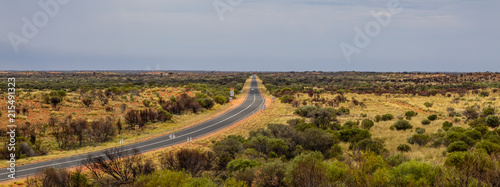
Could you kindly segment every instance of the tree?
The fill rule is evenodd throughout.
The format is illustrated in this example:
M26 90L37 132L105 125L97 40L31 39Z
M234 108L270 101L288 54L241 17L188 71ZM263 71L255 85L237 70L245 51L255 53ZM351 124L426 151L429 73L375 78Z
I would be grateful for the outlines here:
M91 132L90 133L93 142L96 143L100 143L108 141L112 139L116 134L116 127L114 126L112 121L110 117L109 117L105 119L100 119L92 122L90 125Z
M87 121L82 119L78 119L78 120L70 122L69 125L74 135L76 135L78 139L79 145L79 147L81 147L84 140L84 133L87 129L88 127L88 123Z
M57 106L62 102L62 98L58 96L52 96L50 99L51 106L55 109L57 109Z

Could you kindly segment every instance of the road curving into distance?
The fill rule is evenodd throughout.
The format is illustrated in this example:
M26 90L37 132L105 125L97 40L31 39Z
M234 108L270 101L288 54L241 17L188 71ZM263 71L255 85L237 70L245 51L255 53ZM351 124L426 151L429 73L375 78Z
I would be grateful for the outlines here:
M186 142L189 138L193 139L204 136L233 124L251 115L261 108L265 101L258 88L255 75L253 76L249 93L242 104L235 108L217 117L204 122L198 125L175 132L171 134L136 143L123 146L121 148L126 151L134 149L138 149L141 153ZM49 167L62 168L68 168L82 165L82 161L86 159L88 154L91 154L97 156L103 155L105 150L97 152L84 154L63 158L18 166L16 166L15 177L16 179L36 174L37 172ZM7 176L12 173L6 168L2 168L0 174L0 181L11 180Z

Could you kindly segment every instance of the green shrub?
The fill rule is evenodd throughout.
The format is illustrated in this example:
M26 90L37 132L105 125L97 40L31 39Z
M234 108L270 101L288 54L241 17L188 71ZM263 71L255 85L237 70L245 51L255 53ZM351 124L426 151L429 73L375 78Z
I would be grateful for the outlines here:
M367 130L356 128L349 129L351 128L347 129L344 129L340 131L340 140L344 142L357 142L364 139L368 139L371 138L371 135L369 131Z
M390 186L432 186L438 177L440 177L439 173L439 168L426 163L412 160L411 161L402 163L402 164L394 168L391 173L393 177L391 177L389 182Z
M413 111L407 111L405 114L407 120L411 120L411 118L418 115L418 113Z
M215 102L212 99L208 98L197 98L196 100L202 107L206 109L210 109L214 107L215 106Z
M374 122L373 121L368 119L364 119L361 123L361 127L364 129L370 130L369 129L374 126Z
M366 151L370 151L376 154L380 154L388 152L387 151L387 149L385 149L383 140L375 138L376 139L365 139L358 142L352 149L357 150Z
M468 146L465 142L461 141L457 141L452 143L447 147L447 152L466 151L468 150Z
M489 115L489 117L488 115L485 121L487 125L493 128L495 128L499 126L500 124L500 120L498 116L493 115Z
M448 153L448 157L445 161L445 166L454 167L462 171L470 171L477 172L478 175L480 175L484 172L494 167L494 164L485 150L481 149L476 149L471 152L458 152Z
M482 137L482 133L480 131L476 130L468 130L464 132L465 135L473 139L474 140L480 140Z
M411 151L411 147L409 145L405 144L400 144L397 148L398 151L403 152L407 152Z
M226 97L225 97L221 95L218 95L214 97L214 101L217 103L222 105L223 104L227 103L227 101Z
M488 97L490 94L488 91L484 90L480 92L479 95L479 96L484 97Z
M227 168L228 171L231 172L240 171L244 170L248 168L252 168L261 165L256 161L245 159L235 159L228 163Z
M344 107L340 107L337 111L337 115L340 115L338 116L343 115L349 115L350 113L350 109Z
M292 103L295 99L296 98L292 95L282 95L284 96L280 97L280 101L283 103Z
M423 119L425 120L422 120L421 124L422 122L422 125L429 125L431 122L431 120L427 119Z
M424 105L425 106L428 108L432 107L433 105L433 103L427 102L425 102Z
M323 155L319 152L310 152L312 153L303 154L296 156L291 162L290 160L289 166L285 174L285 182L290 186L327 186L328 180L327 172L327 168L323 161Z
M444 123L443 121L442 128L443 130L448 131L453 125L453 123L446 121Z
M348 128L352 128L356 126L357 126L359 125L355 122L351 121L346 121L348 122L345 122L343 126Z
M418 129L417 127L415 131L419 134L422 134L426 132L426 130L427 129L423 128L418 127Z
M432 121L436 120L438 116L434 114L429 116L428 115L428 119Z
M483 109L483 115L486 116L495 114L495 109L492 107L490 106Z
M286 186L284 179L283 181L286 171L286 164L281 161L279 159L272 162L264 163L259 173L258 171L255 175L255 177L254 182L259 186Z
M294 113L302 117L310 117L311 114L312 116L313 110L314 112L317 108L315 106L309 105L304 105L306 106L302 106L296 109L295 109Z
M328 177L330 181L340 181L348 176L349 167L345 164L341 162L331 162L331 161L326 163ZM278 185L273 185L276 186Z
M411 136L411 138L415 144L419 145L420 146L424 146L428 144L432 139L429 135L425 134L415 134Z
M486 140L482 140L476 144L476 149L482 149L486 150L488 154L500 153L500 145L498 144L496 144Z
M180 171L162 170L163 171L155 172L150 175L143 175L139 177L138 177L137 181L134 185L147 187L168 186L187 186L192 178L190 175L184 172Z
M410 161L410 159L402 154L403 153L398 153L391 155L385 158L387 164L393 167L399 166L400 165L405 162ZM406 144L402 144L399 146L404 145L408 146L407 148L409 148L408 151L400 151L403 152L407 152L411 150L411 148L407 145ZM406 148L402 148L405 149L407 149Z
M395 119L393 118L395 117L391 114L384 114L386 115L382 115L381 120L383 121L387 121Z
M469 126L474 128L477 127L481 126L485 126L487 125L485 120L487 119L484 118L480 118L472 120L468 123Z
M413 127L410 123L409 121L405 120L400 120L398 121L393 125L396 130L401 130L412 129Z

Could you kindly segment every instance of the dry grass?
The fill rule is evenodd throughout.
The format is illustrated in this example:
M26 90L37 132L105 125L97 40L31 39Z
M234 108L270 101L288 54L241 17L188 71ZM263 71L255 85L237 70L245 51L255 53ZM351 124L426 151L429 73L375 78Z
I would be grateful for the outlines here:
M385 140L386 148L392 153L397 152L397 146L406 143L407 138L414 134L414 130L398 131L389 129L396 122L398 117L404 117L405 112L410 110L418 112L418 116L413 117L410 121L414 129L418 127L425 128L427 134L434 133L441 129L443 121L448 121L453 122L454 118L448 117L447 107L455 108L457 112L461 113L468 106L478 105L482 108L489 106L496 108L500 106L498 99L498 94L491 94L489 97L483 98L473 94L466 95L457 103L450 102L457 96L448 97L439 95L429 97L400 95L386 95L378 96L370 94L355 94L349 93L344 95L350 100L353 98L366 104L366 107L355 106L350 103L343 103L339 106L350 108L351 114L346 116L342 116L338 118L343 124L347 121L360 121L364 119L374 119L376 115L393 114L396 119L389 121L382 121L375 124L370 131L373 138L381 138ZM428 145L423 147L416 145L411 145L412 151L404 154L411 158L428 162L435 164L442 164L445 159L444 155L445 147L433 148ZM429 125L422 125L421 121L432 114L438 115L438 119ZM463 117L455 117L460 119L459 123L454 122L454 126L469 127L463 122L467 119ZM326 98L331 99L337 95L329 94L322 94L320 98ZM424 106L425 102L435 103L432 107L428 108ZM305 94L301 94L300 100L311 99ZM348 144L341 144L345 151L348 149ZM366 117L361 116L366 113Z

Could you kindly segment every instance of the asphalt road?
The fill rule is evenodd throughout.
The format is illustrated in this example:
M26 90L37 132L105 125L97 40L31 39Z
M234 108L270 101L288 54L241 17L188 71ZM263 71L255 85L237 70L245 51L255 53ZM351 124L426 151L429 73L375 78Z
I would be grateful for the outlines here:
M248 95L243 103L234 109L224 114L200 124L174 133L171 135L167 135L145 141L123 146L123 150L128 150L137 149L141 152L145 152L185 142L190 138L194 139L198 137L203 136L233 124L245 118L260 109L265 100L260 93L255 77L252 77L251 88ZM15 177L18 178L24 177L36 174L37 172L49 167L62 168L68 168L82 165L82 161L86 159L88 154L83 154L70 157L47 161L24 165L20 166L16 166ZM0 174L0 181L9 180L8 175L12 173L6 168L2 168ZM103 153L104 151L90 153L97 156L104 154Z

